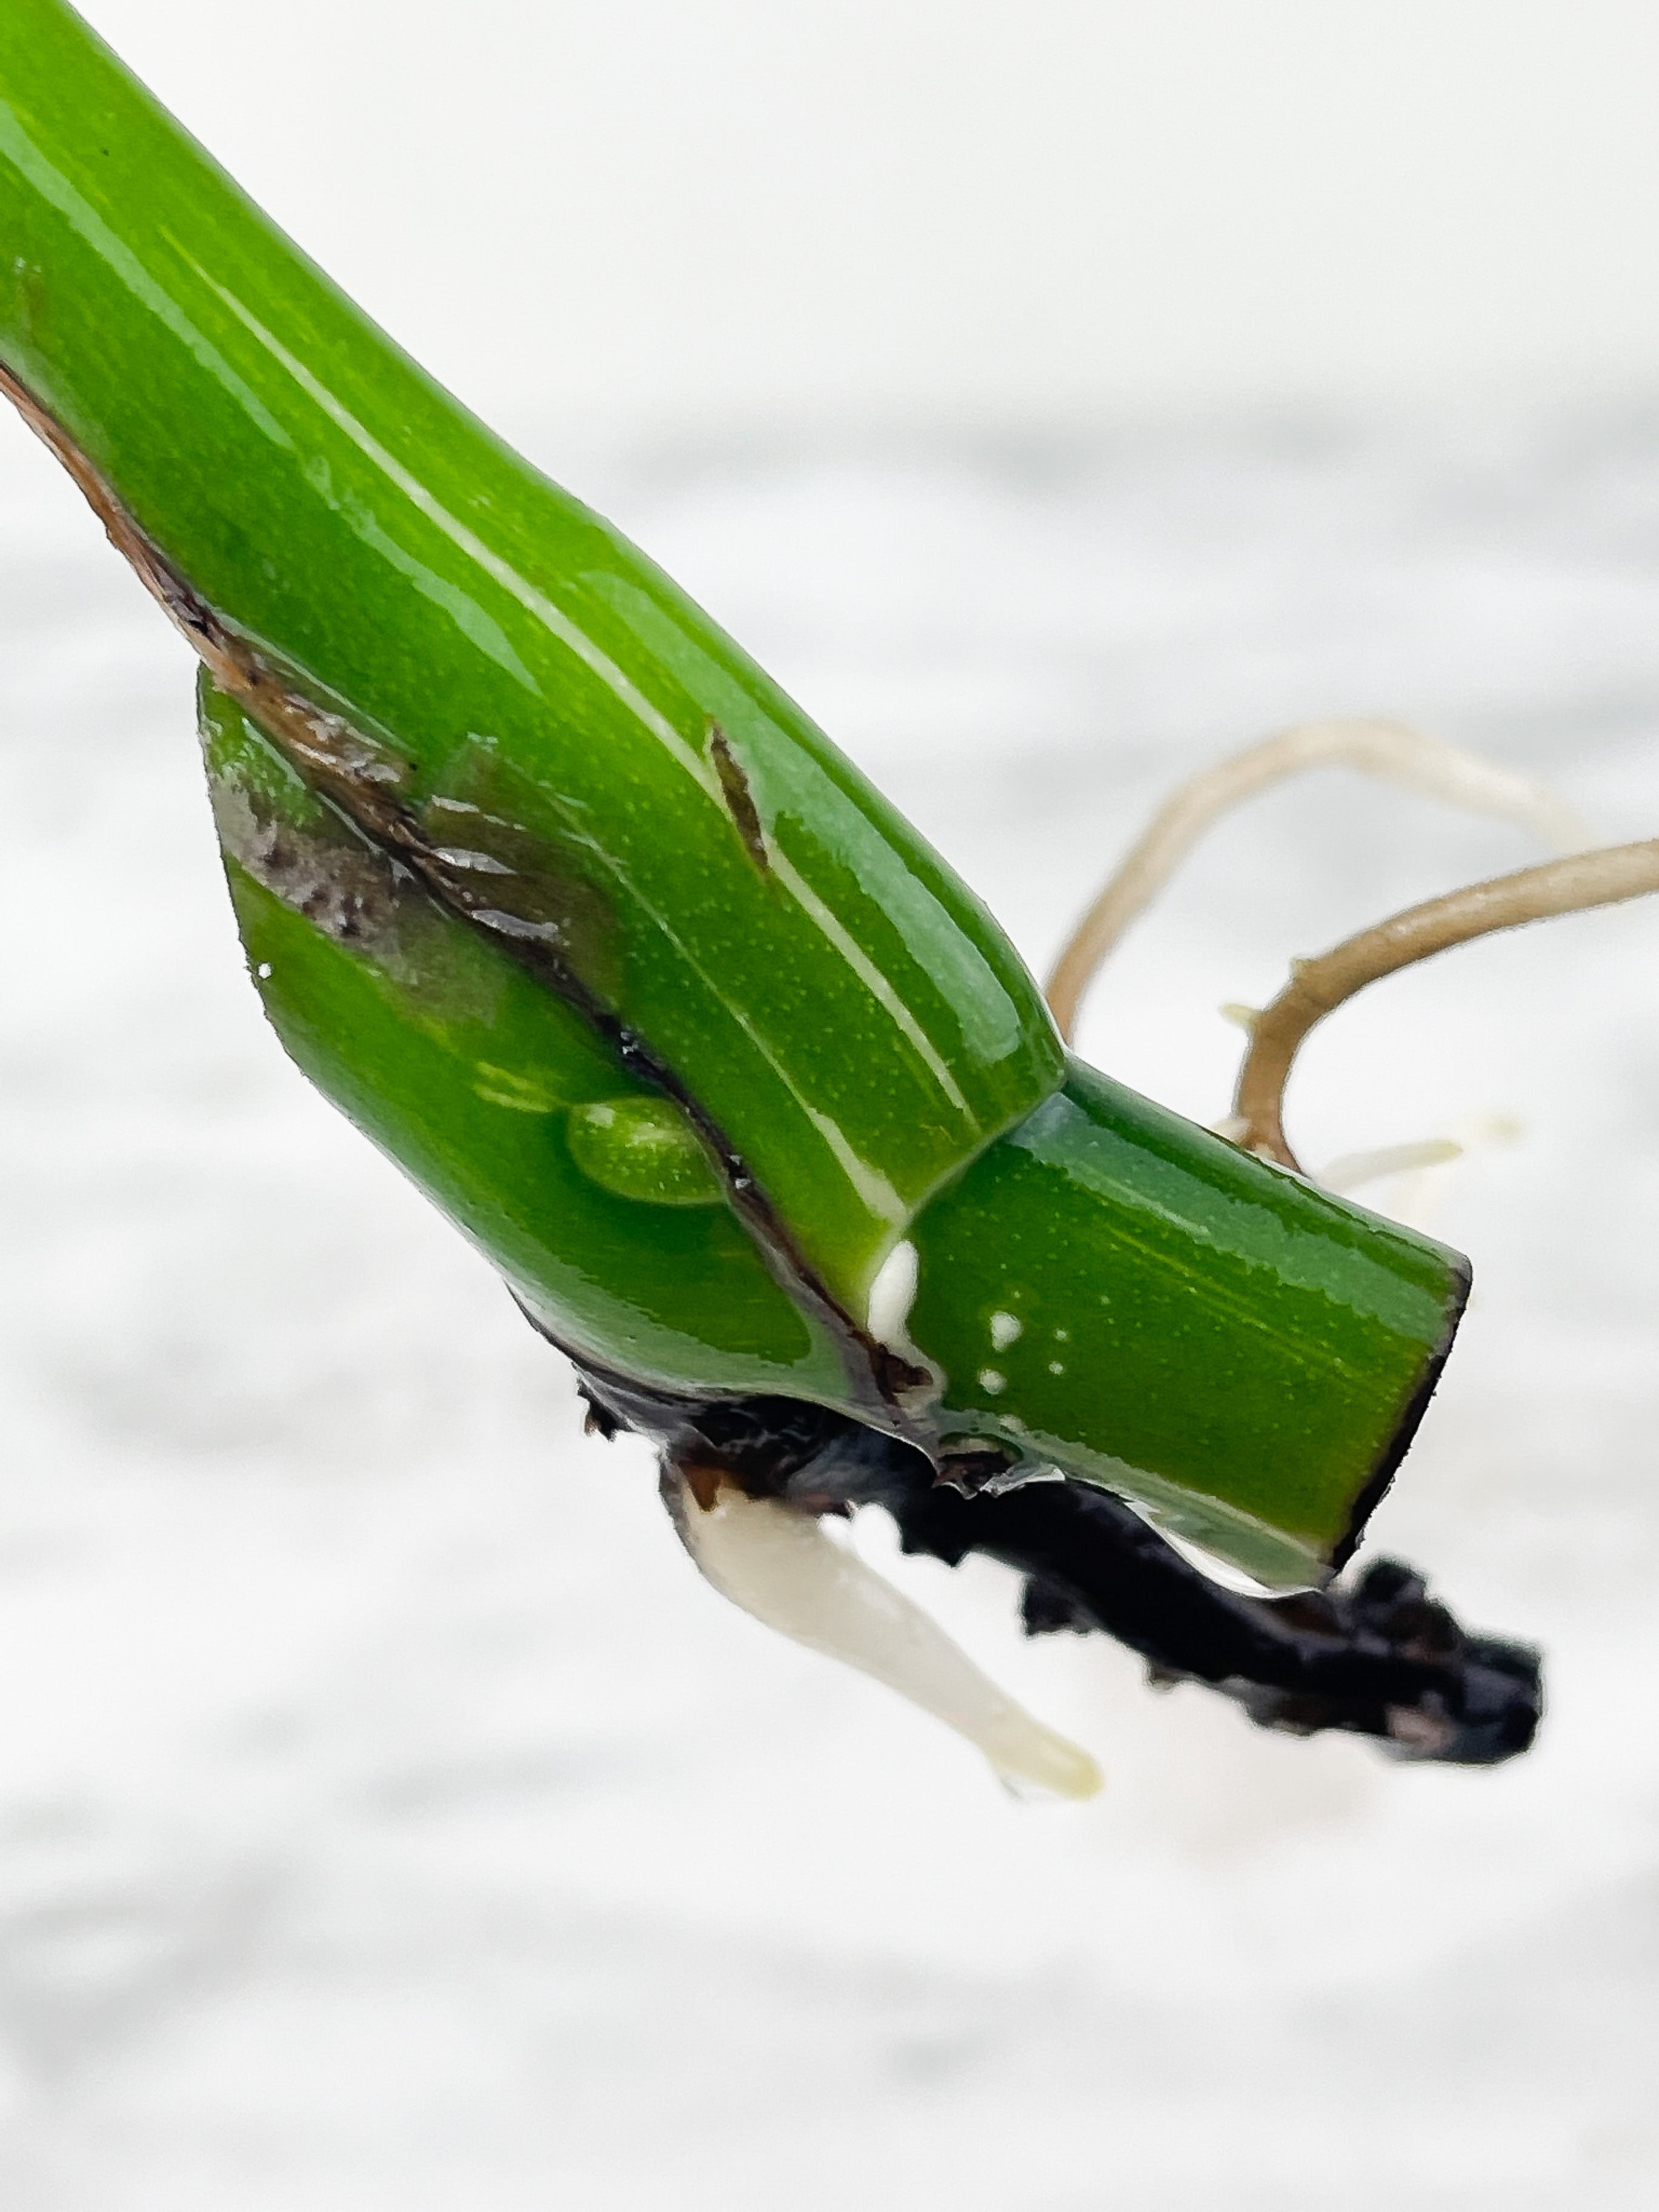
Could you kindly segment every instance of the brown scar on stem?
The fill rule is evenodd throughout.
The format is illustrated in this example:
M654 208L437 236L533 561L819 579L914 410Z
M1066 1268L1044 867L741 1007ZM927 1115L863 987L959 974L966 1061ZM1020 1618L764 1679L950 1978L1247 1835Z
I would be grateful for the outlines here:
M399 963L398 927L405 889L414 889L379 847L357 840L343 822L337 822L332 836L306 829L284 819L236 781L210 774L210 799L222 850L258 884L331 940L387 965Z
M720 723L711 720L707 727L707 747L714 762L726 807L750 858L763 874L771 874L771 863L764 831L746 775Z
M397 855L446 910L489 939L566 1000L616 1050L626 1066L678 1104L703 1140L736 1212L781 1287L819 1319L841 1351L853 1397L865 1419L926 1447L926 1426L909 1406L934 1380L882 1344L844 1308L799 1248L779 1213L720 1127L681 1079L579 978L552 941L501 927L500 889L468 879L471 872L449 864L426 836L405 796L411 778L409 763L307 698L207 604L139 525L57 418L3 363L0 363L0 391L66 471L99 519L111 543L192 647L218 686L244 708L308 782L328 796L371 842ZM740 769L719 732L757 838L763 834Z

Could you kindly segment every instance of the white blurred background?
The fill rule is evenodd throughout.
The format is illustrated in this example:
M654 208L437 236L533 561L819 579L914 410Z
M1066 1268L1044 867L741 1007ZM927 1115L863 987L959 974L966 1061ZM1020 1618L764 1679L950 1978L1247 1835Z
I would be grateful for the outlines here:
M676 424L1062 422L1093 426L1103 410L1647 387L1659 340L1652 227L1659 185L1659 15L1639 0L619 0L578 8L568 0L93 0L85 12L276 216L432 368L484 405L563 409Z
M1445 1183L1437 1227L1474 1254L1480 1290L1446 1385L1377 1531L1475 1621L1547 1644L1553 1706L1537 1753L1495 1775L1398 1770L1358 1745L1269 1739L1192 1689L1156 1698L1108 1646L1018 1640L1007 1577L912 1567L912 1581L1003 1679L1102 1756L1109 1793L1083 1813L1006 1803L969 1754L871 1686L772 1641L699 1585L661 1521L643 1454L582 1441L570 1384L472 1257L283 1063L241 975L194 763L187 659L21 430L0 422L0 2197L9 2212L1646 2212L1659 2181L1651 2080L1659 2035L1659 904L1474 947L1372 994L1311 1049L1291 1109L1308 1158L1516 1118ZM278 216L431 366L679 574L926 827L1040 962L1156 797L1214 752L1305 714L1392 712L1555 781L1610 841L1659 828L1659 15L1638 4L866 5L392 6L390 0L92 0L93 20ZM1237 1040L1212 1009L1270 993L1286 961L1414 896L1534 856L1524 837L1330 775L1262 800L1216 835L1098 993L1083 1042L1125 1078L1206 1119L1224 1108Z

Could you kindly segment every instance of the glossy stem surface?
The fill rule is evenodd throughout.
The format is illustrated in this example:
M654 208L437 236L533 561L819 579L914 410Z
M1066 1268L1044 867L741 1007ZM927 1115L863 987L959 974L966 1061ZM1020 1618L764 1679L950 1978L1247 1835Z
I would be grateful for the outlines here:
M1313 1579L1345 1550L1412 1429L1459 1311L1466 1277L1455 1256L1281 1174L1066 1061L1036 987L982 907L775 686L641 554L513 453L417 369L266 221L59 0L10 0L0 19L0 371L211 672L204 708L220 832L252 966L283 1040L308 1073L486 1250L544 1328L592 1366L692 1396L805 1400L899 1428L960 1480L1056 1464L1122 1494L1272 1583ZM869 1298L900 1286L878 1328Z
M855 1314L872 1273L920 1202L1054 1087L1060 1049L1035 984L981 904L780 690L697 607L616 532L520 459L409 360L274 228L59 0L8 0L0 27L0 356L191 591L300 699L347 722L372 799L389 795L495 927L549 948L585 994L644 1041L739 1155L808 1263Z
M979 1158L914 1226L920 1277L908 1334L947 1380L937 1420L945 1434L1055 1465L1137 1501L1158 1526L1239 1565L1272 1589L1312 1582L1346 1556L1415 1427L1467 1296L1468 1267L1457 1254L1260 1161L1078 1062L1062 1089Z
M835 1340L781 1287L711 1176L702 1203L687 1204L680 1180L664 1198L661 1134L638 1162L627 1139L626 1117L667 1105L562 999L542 988L502 947L463 927L313 793L237 705L203 676L200 726L216 826L250 970L278 1036L300 1066L478 1245L549 1334L585 1361L680 1390L791 1392L832 1405L847 1402L847 1378ZM682 1123L680 1159L703 1164L696 1138ZM596 1145L592 1123L608 1108L613 1118L608 1148Z

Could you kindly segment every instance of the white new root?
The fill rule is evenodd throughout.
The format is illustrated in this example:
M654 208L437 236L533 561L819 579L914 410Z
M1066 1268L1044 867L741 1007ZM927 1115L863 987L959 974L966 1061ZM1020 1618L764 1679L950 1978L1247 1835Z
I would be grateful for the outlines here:
M927 1615L834 1536L821 1520L775 1499L753 1499L728 1481L720 1481L705 1509L684 1476L677 1476L671 1502L682 1540L701 1572L724 1595L771 1629L880 1680L975 1744L1011 1788L1071 1799L1088 1798L1103 1786L1101 1771L1086 1752L1047 1728L996 1686Z
M1465 1148L1462 1143L1450 1138L1437 1138L1399 1144L1340 1156L1326 1164L1314 1178L1325 1188L1339 1194L1358 1188L1375 1182L1447 1164L1461 1157Z
M1391 720L1344 717L1297 725L1220 761L1180 786L1164 804L1109 878L1060 954L1046 984L1046 995L1063 1039L1072 1042L1083 997L1101 966L1133 921L1146 908L1207 828L1255 793L1292 776L1328 766L1344 766L1458 806L1530 826L1558 849L1570 852L1590 842L1578 815L1547 787Z
M1574 857L1429 901L1310 962L1293 963L1291 982L1267 1010L1226 1007L1249 1037L1232 1115L1217 1128L1231 1141L1295 1169L1279 1120L1284 1085L1297 1046L1317 1021L1366 983L1474 935L1659 890L1659 842L1590 853L1580 818L1545 787L1389 720L1343 720L1300 725L1231 757L1181 787L1165 803L1110 878L1056 962L1046 993L1062 1037L1071 1042L1084 994L1105 958L1212 822L1261 788L1319 766L1344 765L1460 806L1527 824ZM681 1539L701 1573L727 1598L772 1629L880 1680L975 1744L1008 1786L1066 1798L1087 1798L1103 1786L1099 1768L1085 1751L1047 1728L995 1686L927 1615L864 1562L817 1516L775 1499L756 1499L709 1471L669 1474L669 1501ZM1465 1148L1444 1137L1349 1155L1329 1164L1320 1180L1335 1192L1441 1164ZM871 1328L884 1340L902 1344L915 1285L915 1252L902 1245L872 1288Z
M1321 1168L1311 1179L1340 1195L1382 1180L1390 1184L1383 1212L1402 1224L1431 1235L1457 1164L1487 1148L1515 1143L1523 1133L1521 1122L1508 1115L1485 1114L1467 1117L1437 1138L1340 1157Z

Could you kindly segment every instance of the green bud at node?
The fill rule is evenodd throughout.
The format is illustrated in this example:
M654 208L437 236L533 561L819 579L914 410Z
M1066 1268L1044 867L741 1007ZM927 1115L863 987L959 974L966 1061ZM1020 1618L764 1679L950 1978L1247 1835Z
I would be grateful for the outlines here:
M721 1203L725 1192L701 1142L680 1111L666 1098L633 1097L586 1103L572 1109L567 1125L570 1152L577 1167L592 1182L617 1196L662 1206L699 1206Z

